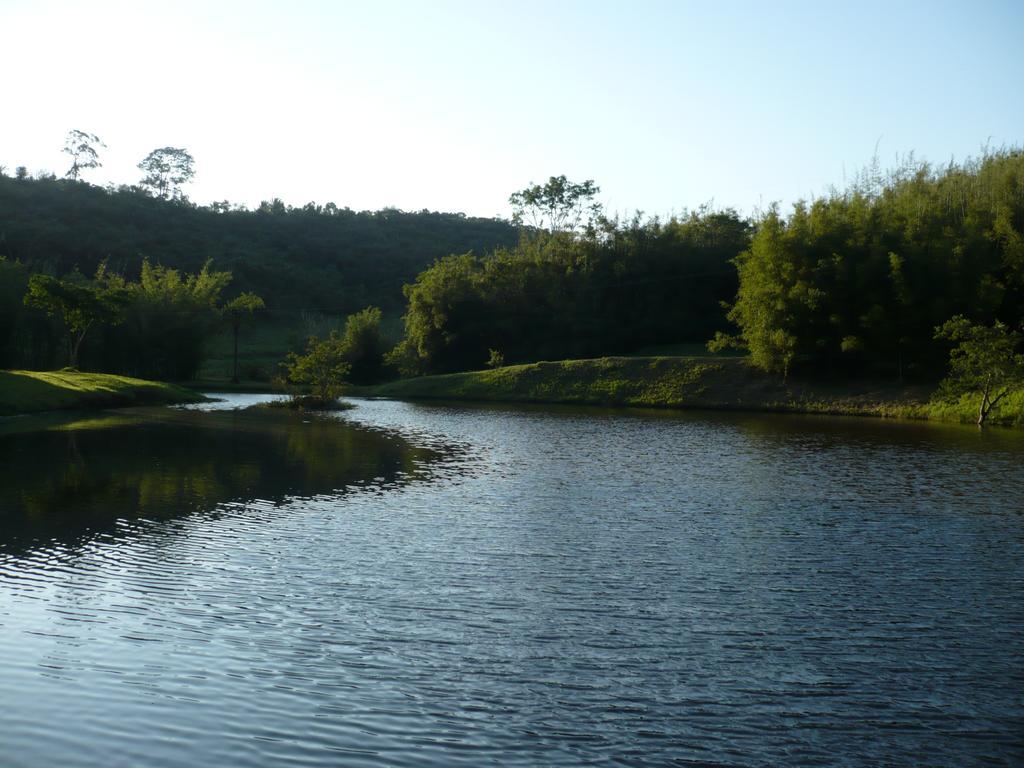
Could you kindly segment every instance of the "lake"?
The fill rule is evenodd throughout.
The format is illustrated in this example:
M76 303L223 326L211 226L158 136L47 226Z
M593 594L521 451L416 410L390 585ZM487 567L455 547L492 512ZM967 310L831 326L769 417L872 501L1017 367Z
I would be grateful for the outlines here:
M0 765L19 766L508 766L1019 765L1024 763L1024 434L1004 430L817 417L408 404L357 400L355 409L327 417L229 410L267 398L229 395L226 402L186 409L134 409L87 416L55 415L0 421Z

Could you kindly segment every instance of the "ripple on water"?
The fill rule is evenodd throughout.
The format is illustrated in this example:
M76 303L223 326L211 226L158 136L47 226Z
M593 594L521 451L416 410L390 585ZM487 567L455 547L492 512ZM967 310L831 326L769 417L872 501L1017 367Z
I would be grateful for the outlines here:
M1022 441L1013 434L823 419L431 406L365 401L335 424L253 426L242 414L189 414L186 422L127 427L119 448L86 434L22 440L70 458L58 479L23 465L2 478L5 503L19 505L0 553L0 701L0 733L5 765L638 765L1012 765L1024 762L1024 477Z

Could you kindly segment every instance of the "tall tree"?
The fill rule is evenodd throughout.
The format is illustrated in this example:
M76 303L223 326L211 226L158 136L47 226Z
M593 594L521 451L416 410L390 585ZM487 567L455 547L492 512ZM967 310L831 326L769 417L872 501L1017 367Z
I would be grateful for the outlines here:
M513 222L519 225L525 225L538 229L546 229L553 233L576 231L581 226L600 214L602 208L594 199L601 189L591 179L578 184L569 181L565 175L550 177L546 185L533 184L511 195L509 201L513 209Z
M238 383L238 345L240 328L243 321L252 316L255 312L264 308L265 304L262 298L251 292L245 292L226 304L223 311L231 326L233 334L233 354L232 383Z
M183 148L165 147L153 151L136 166L145 174L140 184L149 189L154 195L166 199L182 197L182 185L191 181L195 174L193 157Z
M106 148L105 144L95 135L74 128L67 135L62 152L71 156L72 163L66 175L69 179L78 180L83 170L101 167L97 147Z
M719 332L709 346L712 351L720 351L730 346L749 349L752 361L764 370L780 372L786 377L798 350L799 339L797 334L802 318L818 304L821 292L813 287L809 278L813 269L804 257L804 250L791 244L801 238L807 210L798 205L793 216L794 226L789 226L781 219L776 208L771 208L761 222L750 249L738 255L736 263L740 280L737 298L727 316L742 329L742 335L734 338Z

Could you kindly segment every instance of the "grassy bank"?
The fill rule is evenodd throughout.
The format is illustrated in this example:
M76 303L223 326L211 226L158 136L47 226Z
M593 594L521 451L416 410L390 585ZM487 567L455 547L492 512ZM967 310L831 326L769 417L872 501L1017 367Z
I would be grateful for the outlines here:
M862 381L826 382L794 379L784 382L780 377L768 374L737 358L647 357L618 357L538 363L504 367L499 369L408 379L359 390L358 394L403 399L429 399L584 404L593 405L744 410L935 419L974 422L977 404L968 397L958 403L937 405L929 402L933 387L903 386L893 382ZM992 423L1021 423L1024 393L1018 393L996 417Z
M72 371L0 371L0 416L70 409L83 409L196 402L204 399L201 395L175 385L107 374Z

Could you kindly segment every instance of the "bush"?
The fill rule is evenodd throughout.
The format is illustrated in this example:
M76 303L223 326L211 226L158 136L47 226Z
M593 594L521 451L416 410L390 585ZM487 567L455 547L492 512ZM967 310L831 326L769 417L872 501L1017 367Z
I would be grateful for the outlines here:
M344 356L345 348L344 341L337 331L332 331L326 339L309 338L305 355L290 353L283 366L288 382L309 385L312 401L305 404L323 406L334 403L341 394L351 369ZM299 399L297 395L293 395L293 399Z

